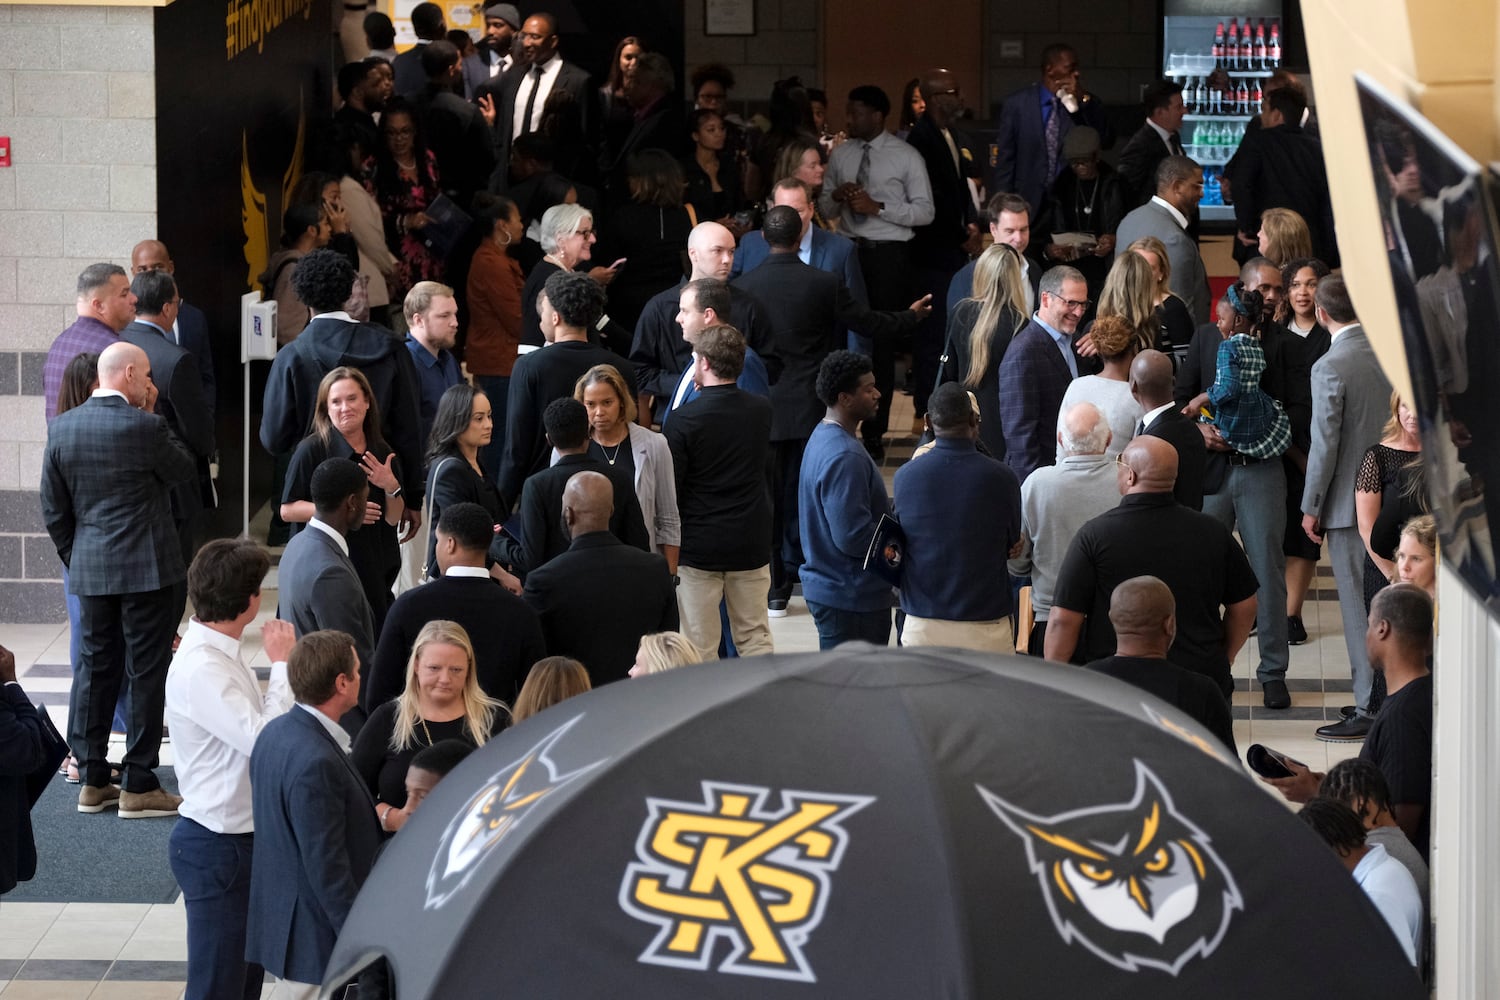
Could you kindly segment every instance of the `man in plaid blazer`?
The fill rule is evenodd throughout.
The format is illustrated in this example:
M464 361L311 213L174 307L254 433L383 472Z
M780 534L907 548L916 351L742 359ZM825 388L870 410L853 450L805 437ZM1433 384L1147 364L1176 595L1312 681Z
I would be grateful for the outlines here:
M152 411L156 395L146 352L122 341L103 350L98 363L100 387L87 402L57 417L51 424L43 460L41 499L45 525L69 574L69 588L81 601L82 644L70 708L69 741L81 771L80 812L96 813L117 805L122 818L174 815L179 798L164 791L153 771L162 736L165 683L177 621L173 614L173 589L185 579L185 569L170 508L170 488L195 474L194 456L170 433L166 420ZM106 753L114 707L122 686L127 690L127 742L120 788L113 785Z

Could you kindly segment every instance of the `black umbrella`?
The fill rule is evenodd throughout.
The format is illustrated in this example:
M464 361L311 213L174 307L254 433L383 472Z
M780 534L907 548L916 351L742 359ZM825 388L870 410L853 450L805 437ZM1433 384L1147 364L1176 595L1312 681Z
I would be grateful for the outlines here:
M1080 997L1341 996L1420 997L1424 993L1389 929L1327 847L1249 779L1204 729L1138 690L1079 669L1024 658L851 646L829 653L730 661L619 683L566 702L502 734L445 779L382 856L343 929L330 968L329 983L345 979L377 953L389 957L399 999L489 997Z

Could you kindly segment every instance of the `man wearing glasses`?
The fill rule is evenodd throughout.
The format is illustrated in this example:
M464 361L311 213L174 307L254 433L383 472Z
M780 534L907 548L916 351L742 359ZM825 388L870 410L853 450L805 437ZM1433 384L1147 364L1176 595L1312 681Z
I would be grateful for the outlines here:
M999 367L999 396L1001 422L1006 444L1006 461L1022 483L1035 469L1056 464L1056 432L1060 408L1069 384L1080 372L1072 341L1080 321L1089 306L1086 282L1081 272L1066 264L1049 269L1040 280L1039 307L1032 319L1012 340Z
M1206 271L1195 240L1187 231L1203 193L1203 176L1201 167L1187 156L1173 155L1162 160L1156 170L1156 194L1145 204L1129 212L1121 222L1116 235L1116 257L1140 238L1151 236L1160 239L1166 247L1171 267L1170 290L1187 305L1197 327L1212 322L1210 294Z

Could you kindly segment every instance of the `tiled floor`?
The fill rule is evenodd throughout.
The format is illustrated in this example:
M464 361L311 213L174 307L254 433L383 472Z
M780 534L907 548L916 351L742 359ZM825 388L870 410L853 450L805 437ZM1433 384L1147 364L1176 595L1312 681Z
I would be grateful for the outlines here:
M5 1000L152 1000L180 997L185 976L186 943L184 910L180 904L7 903L0 899L0 995ZM1324 717L1337 718L1338 706L1351 700L1347 660L1331 578L1323 565L1304 614L1310 642L1292 649L1289 676L1294 708L1277 714L1263 709L1253 680L1257 651L1253 637L1235 662L1235 737L1241 751L1253 742L1265 743L1321 771L1358 751L1359 744L1323 744L1312 735ZM66 625L0 625L0 641L15 652L21 678L31 698L46 705L60 726L64 720L69 681ZM777 652L815 651L818 643L811 619L800 597L793 599L788 617L771 621ZM910 455L911 439L895 436L884 469L889 487L895 469ZM890 426L903 430L911 426L911 397L897 394ZM246 632L254 666L267 667L256 627ZM268 592L262 617L270 617L277 603ZM163 747L162 763L172 763L170 743ZM267 587L274 587L274 568Z

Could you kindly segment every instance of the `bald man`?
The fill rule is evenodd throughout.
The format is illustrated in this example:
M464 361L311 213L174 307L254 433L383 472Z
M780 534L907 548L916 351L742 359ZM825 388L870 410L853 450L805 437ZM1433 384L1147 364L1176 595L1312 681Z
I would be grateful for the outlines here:
M183 299L179 303L175 320L166 334L168 340L182 347L193 355L207 408L210 426L212 426L216 402L216 383L207 317L200 309ZM140 242L133 248L131 256L131 275L138 276L149 271L164 271L176 280L175 265L165 244L158 240L148 239ZM205 499L213 499L210 493Z
M641 398L638 410L640 423L650 426L653 400L663 400L658 416L664 411L681 376L691 365L692 351L677 320L681 288L690 281L706 278L727 282L734 264L736 242L732 232L716 222L702 222L691 231L687 249L692 271L688 277L653 297L646 304L637 323L629 358L633 364ZM731 284L729 314L718 318L739 330L765 364L770 382L774 383L780 376L782 363L775 346L772 328L752 294Z
M1169 652L1177 636L1176 603L1170 588L1155 576L1138 576L1116 585L1110 599L1109 618L1116 636L1116 654L1088 663L1086 667L1144 690L1188 715L1224 743L1232 755L1237 755L1228 703L1211 680L1169 661Z
M1143 415L1136 428L1136 435L1145 434L1165 440L1177 451L1178 471L1173 493L1178 502L1195 510L1202 510L1204 469L1206 462L1206 449L1202 435L1193 421L1178 410L1174 400L1174 371L1171 359L1164 353L1154 350L1146 350L1137 355L1130 369L1129 386L1133 397L1141 407Z
M1116 585L1135 576L1150 575L1162 579L1176 597L1178 630L1173 661L1214 681L1227 701L1233 690L1229 666L1247 638L1256 610L1257 580L1245 555L1230 531L1213 517L1179 505L1172 495L1177 469L1176 451L1165 440L1148 436L1135 438L1116 461L1117 484L1122 497L1120 505L1085 524L1073 541L1061 566L1048 622L1044 651L1048 660L1086 662L1112 655L1117 640L1109 618L1110 599Z
M679 620L675 589L677 581L662 556L628 546L609 532L615 494L610 480L599 472L587 471L571 476L563 493L562 516L571 543L569 549L527 575L523 598L539 614L549 654L572 656L584 664L594 687L629 676L642 635L678 629Z
M166 677L177 620L172 612L176 589L185 580L186 572L168 497L172 486L191 477L196 469L192 453L172 435L165 418L153 412L155 397L148 355L135 345L119 341L102 351L98 365L100 386L86 402L57 416L50 425L42 465L41 496L44 524L68 573L68 587L80 602L81 646L70 703L69 743L81 769L80 812L97 813L116 806L124 818L174 815L180 799L162 790L153 770L161 741ZM125 694L127 740L120 786L113 785L107 751L113 713L122 688Z

